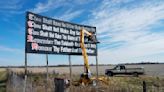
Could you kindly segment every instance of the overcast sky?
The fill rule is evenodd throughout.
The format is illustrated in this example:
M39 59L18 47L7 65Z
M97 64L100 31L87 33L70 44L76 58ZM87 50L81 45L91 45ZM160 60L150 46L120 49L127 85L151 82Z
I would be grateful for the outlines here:
M25 17L26 11L30 11L41 15L53 18L71 22L81 24L96 26L97 30L98 36L100 43L98 46L98 60L100 64L113 64L122 63L147 62L164 62L164 0L1 0L0 3L0 65L24 65L24 60L25 38ZM46 60L45 55L35 54L28 54L28 65L46 65ZM49 55L49 61L50 65L64 64L68 64L68 55ZM83 64L83 60L82 56L71 56L72 64ZM89 57L89 62L95 64L95 57Z

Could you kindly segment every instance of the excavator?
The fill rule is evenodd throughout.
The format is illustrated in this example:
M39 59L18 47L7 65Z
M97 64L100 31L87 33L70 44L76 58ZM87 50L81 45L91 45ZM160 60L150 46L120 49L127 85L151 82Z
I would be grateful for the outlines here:
M97 39L94 33L90 32L89 32L83 28L80 30L80 45L82 50L82 54L84 59L84 69L85 67L84 71L85 69L84 73L82 73L78 82L78 85L82 84L83 85L95 84L96 82L95 83L96 80L101 81L106 84L108 83L106 79L103 77L98 77L100 78L93 77L90 70L88 61L88 57L84 42L85 33L91 42L96 44L100 42L97 41Z
M89 67L88 58L87 52L85 46L84 41L85 33L89 39L90 40L94 43L98 43L98 42L94 34L90 32L89 32L83 28L80 30L80 46L82 50L82 54L84 59L84 68L85 72L82 74L81 75L79 82L80 83L83 85L86 85L92 83L91 76L92 78L92 75Z

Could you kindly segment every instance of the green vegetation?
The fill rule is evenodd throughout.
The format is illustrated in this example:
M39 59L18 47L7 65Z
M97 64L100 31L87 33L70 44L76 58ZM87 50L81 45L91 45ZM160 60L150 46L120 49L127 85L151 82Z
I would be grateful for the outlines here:
M7 72L5 71L0 71L0 92L6 92L6 88L7 78Z

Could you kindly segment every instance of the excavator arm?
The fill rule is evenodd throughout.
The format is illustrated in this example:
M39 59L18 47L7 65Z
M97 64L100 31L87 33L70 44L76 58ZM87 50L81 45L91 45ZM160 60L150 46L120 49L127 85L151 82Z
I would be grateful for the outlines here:
M80 34L80 45L82 50L82 54L84 59L85 73L89 74L90 76L91 74L89 67L88 61L88 57L85 46L84 41L84 35L86 34L91 37L92 35L93 34L89 32L84 29L81 29Z
M84 62L85 72L81 75L80 82L81 83L85 85L91 83L92 82L91 78L91 74L88 61L88 57L84 42L85 33L93 43L98 43L98 42L94 34L90 32L86 31L88 30L82 29L81 28L80 35L80 45L82 50L82 54L84 59Z
M88 59L87 51L86 50L84 40L85 34L88 36L91 41L91 42L96 44L99 43L96 38L96 37L93 33L86 31L88 30L82 29L80 31L80 45L82 50L82 54L84 59L84 63L85 71L81 76L79 81L77 82L79 83L75 83L76 86L79 85L83 84L81 85L95 84L95 80L101 81L106 84L108 85L108 79L104 77L100 77L97 79L96 77L92 77L89 66Z

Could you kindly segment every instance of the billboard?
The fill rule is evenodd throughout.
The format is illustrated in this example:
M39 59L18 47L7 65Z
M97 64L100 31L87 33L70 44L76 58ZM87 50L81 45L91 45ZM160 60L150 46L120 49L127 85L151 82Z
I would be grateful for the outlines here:
M96 27L89 26L72 23L59 20L50 18L36 14L29 12L27 12L26 17L26 39L25 52L28 53L48 54L57 54L76 55L82 55L82 52L80 46L80 32L81 28L83 28L88 31L94 33L96 36ZM89 41L87 37L85 37L85 44L87 51L88 55L97 55L97 50L96 44Z

